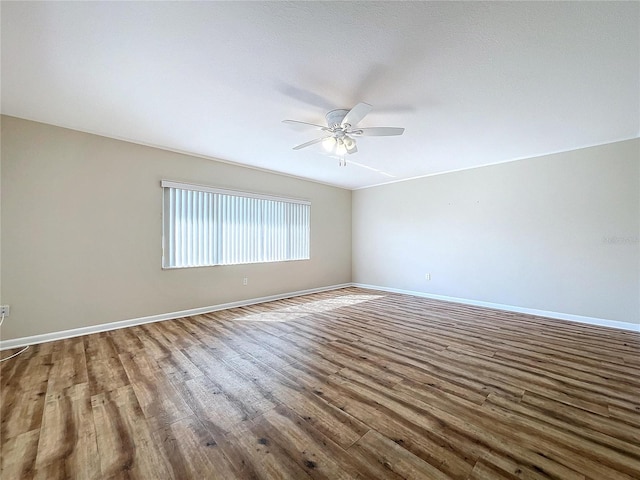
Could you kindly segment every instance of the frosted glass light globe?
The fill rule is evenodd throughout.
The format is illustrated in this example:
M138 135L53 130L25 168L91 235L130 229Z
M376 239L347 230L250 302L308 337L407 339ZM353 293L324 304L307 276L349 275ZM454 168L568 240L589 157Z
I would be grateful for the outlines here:
M336 139L333 137L326 137L322 142L322 144L326 151L331 152L332 152L334 148L336 143Z

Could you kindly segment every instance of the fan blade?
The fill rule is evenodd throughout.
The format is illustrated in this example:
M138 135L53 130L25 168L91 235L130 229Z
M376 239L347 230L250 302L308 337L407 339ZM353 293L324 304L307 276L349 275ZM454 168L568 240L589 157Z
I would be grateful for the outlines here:
M371 105L364 103L359 103L349 111L344 118L341 125L348 124L354 126L356 125L371 111L372 107Z
M354 136L389 136L402 135L405 129L397 127L372 127L368 128L361 128L352 132L348 132L349 135Z
M328 127L321 125L314 124L306 122L299 121L293 120L283 120L282 123L285 123L290 125L293 127L300 127L304 128L313 127L322 130L328 130Z
M314 144L322 142L325 138L329 138L327 137L323 137L321 138L315 139L305 143L293 147L294 150L298 150Z

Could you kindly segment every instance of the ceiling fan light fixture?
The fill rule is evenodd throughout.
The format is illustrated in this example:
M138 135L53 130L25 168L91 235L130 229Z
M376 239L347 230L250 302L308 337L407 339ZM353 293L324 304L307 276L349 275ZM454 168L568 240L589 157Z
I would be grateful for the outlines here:
M295 151L322 142L324 149L330 153L343 158L345 154L353 154L358 152L356 139L365 136L395 136L404 134L404 128L394 127L357 127L357 125L371 110L371 105L361 102L350 110L342 109L332 110L325 115L327 126L294 120L283 120L283 122L294 126L312 127L325 132L324 136L293 147Z
M348 136L345 136L343 140L344 145L346 149L349 153L353 150L356 144L355 140Z
M334 152L333 151L336 145L336 140L335 138L330 136L331 137L327 137L322 141L322 145L326 151L330 152Z

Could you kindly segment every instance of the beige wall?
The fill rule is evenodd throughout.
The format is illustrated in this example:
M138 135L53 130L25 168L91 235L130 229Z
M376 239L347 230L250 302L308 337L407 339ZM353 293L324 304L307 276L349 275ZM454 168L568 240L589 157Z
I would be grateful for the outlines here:
M4 340L296 291L351 282L351 192L311 182L161 150L5 116L2 120L2 215L1 220L2 302L11 305L11 314L1 331ZM161 266L161 241L162 179L191 182L227 188L310 199L312 203L310 261L211 267L162 271ZM249 286L242 286L242 277L249 277Z
M640 324L640 243L640 139L612 144L355 191L353 196L353 282L533 309ZM425 281L425 273L431 273L432 281Z
M1 302L13 308L1 332L3 340L350 282L354 282L522 307L640 324L640 139L355 191L346 190L9 117L2 117L0 198ZM308 261L161 271L161 178L310 199L312 203L312 259ZM249 277L249 286L242 286L242 277ZM431 273L432 281L424 280L424 273Z

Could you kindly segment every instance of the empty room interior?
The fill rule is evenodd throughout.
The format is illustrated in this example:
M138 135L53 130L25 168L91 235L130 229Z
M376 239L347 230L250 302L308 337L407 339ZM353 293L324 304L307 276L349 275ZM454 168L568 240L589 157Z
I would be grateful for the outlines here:
M0 238L0 476L4 479L211 479L640 480L640 2L323 2L57 2L1 1Z

